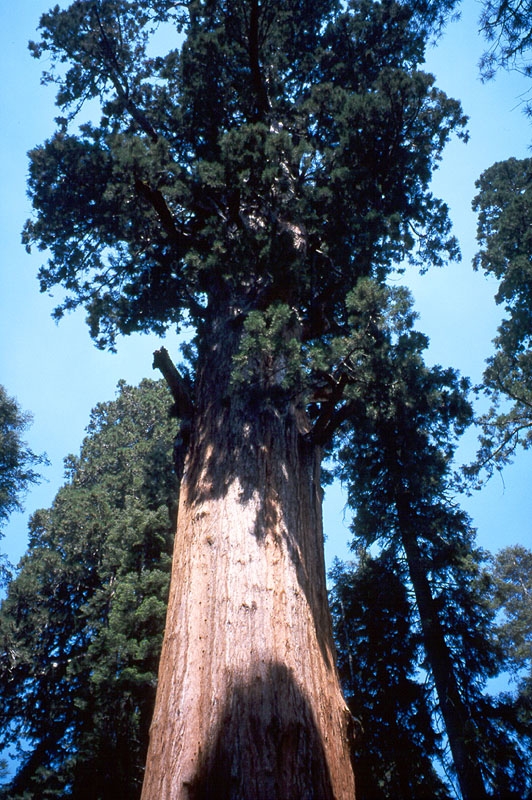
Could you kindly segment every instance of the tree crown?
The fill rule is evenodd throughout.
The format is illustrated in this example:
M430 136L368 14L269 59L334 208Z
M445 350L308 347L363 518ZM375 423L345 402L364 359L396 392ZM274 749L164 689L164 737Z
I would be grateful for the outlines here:
M345 322L344 296L362 274L381 278L406 257L425 265L457 254L444 204L430 194L429 179L450 134L465 124L459 105L434 87L432 77L418 70L423 58L422 14L407 3L338 2L193 2L185 3L76 0L68 9L55 8L40 19L41 41L32 45L33 55L50 57L53 69L45 77L58 83L57 105L63 110L55 136L31 153L29 188L36 214L23 233L27 245L49 250L50 258L39 274L43 291L62 285L68 294L55 315L80 305L86 306L91 333L100 346L112 345L116 334L140 330L160 331L186 319L198 325L223 305L245 314L281 301L296 309L306 337L314 338ZM98 123L86 122L73 134L71 117L80 105L98 98L102 115Z

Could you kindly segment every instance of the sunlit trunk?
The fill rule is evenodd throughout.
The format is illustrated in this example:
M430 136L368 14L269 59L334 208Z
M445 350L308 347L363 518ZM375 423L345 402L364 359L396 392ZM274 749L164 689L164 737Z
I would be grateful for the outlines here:
M195 421L181 489L173 570L166 629L142 800L214 800L354 800L354 784L350 760L349 717L338 682L326 592L321 515L320 452L302 433L296 411L289 402L264 398L251 386L235 390L228 385L238 334L229 323L212 330L198 364Z

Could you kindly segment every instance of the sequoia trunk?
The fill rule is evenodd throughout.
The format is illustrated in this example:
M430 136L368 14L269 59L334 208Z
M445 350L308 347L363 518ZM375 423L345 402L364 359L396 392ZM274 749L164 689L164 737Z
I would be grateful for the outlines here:
M231 360L239 338L230 322L214 326L198 361L195 421L182 482L168 614L142 800L311 800L354 800L354 784L350 760L349 717L338 683L326 591L321 516L320 452L302 433L294 406L264 392L265 384L234 389L230 387Z

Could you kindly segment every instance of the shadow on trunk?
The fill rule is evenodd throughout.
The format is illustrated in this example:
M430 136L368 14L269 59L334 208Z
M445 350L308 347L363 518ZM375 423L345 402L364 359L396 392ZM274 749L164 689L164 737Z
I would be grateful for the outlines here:
M330 777L323 747L312 710L289 670L280 663L267 666L257 665L254 676L245 681L236 682L227 698L218 728L209 738L210 744L208 751L203 754L197 776L189 787L190 800L254 800L334 800ZM298 776L298 786L294 785L294 775Z

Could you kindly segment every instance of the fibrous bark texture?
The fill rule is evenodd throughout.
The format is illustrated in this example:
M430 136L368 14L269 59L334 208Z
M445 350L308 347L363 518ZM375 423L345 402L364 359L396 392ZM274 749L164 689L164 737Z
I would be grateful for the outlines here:
M338 683L326 592L321 519L320 453L302 434L288 400L283 413L278 403L266 402L250 386L246 392L230 392L231 331L215 338L202 356L203 364L197 384L196 415L181 491L170 598L142 800L354 800L354 785L350 761L349 716Z

